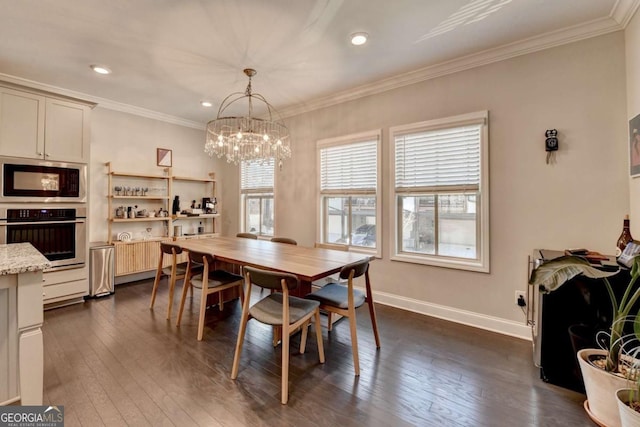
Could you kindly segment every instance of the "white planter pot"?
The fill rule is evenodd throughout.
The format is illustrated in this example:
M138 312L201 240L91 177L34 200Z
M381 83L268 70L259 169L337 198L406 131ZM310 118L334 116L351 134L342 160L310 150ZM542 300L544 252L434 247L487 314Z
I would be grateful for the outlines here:
M594 355L606 355L607 351L596 349L584 349L577 353L580 367L586 391L588 402L588 411L590 416L596 423L610 427L620 427L621 425L617 402L616 391L628 387L628 383L626 379L609 373L589 363L589 356Z
M628 406L629 396L630 389L621 389L616 392L617 401L621 423L621 427L635 427L640 426L640 413Z

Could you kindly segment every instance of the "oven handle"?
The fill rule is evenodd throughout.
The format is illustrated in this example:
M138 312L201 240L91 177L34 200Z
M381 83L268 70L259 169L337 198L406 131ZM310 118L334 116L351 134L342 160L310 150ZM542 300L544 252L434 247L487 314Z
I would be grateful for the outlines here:
M77 220L65 221L40 221L18 222L12 222L0 221L0 227L7 226L11 226L34 225L39 225L62 224L82 224L86 223L86 219L75 219Z

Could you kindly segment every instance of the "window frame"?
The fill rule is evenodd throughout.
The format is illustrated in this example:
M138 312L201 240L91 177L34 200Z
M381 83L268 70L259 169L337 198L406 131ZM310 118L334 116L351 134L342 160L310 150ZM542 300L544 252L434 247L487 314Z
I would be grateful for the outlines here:
M392 243L390 260L487 273L490 273L490 261L489 170L489 112L485 110L476 112L393 127L389 128L389 185L391 196L390 211L392 226L389 231L389 238ZM396 186L396 136L411 133L427 132L435 130L459 127L474 124L481 124L480 137L480 168L476 216L476 243L477 259L472 259L433 254L410 253L401 251L402 221L400 202L402 196L411 196L416 197L443 194L455 194L461 191L448 191L444 190L431 192L420 189L415 191L407 190L397 191Z
M376 202L375 214L376 218L376 248L369 248L365 246L357 246L349 244L335 243L329 244L347 246L349 251L367 253L381 259L383 241L382 224L382 204L383 200L382 185L382 130L378 129L337 137L318 140L316 144L317 170L317 212L319 216L317 221L316 242L325 243L325 232L327 228L326 198L343 198L374 197ZM367 142L376 140L376 187L375 192L347 190L343 191L333 190L323 193L322 188L321 149L326 148ZM352 232L351 227L352 220L350 203L348 224L349 230L349 236Z
M243 162L240 162L239 172L240 202L240 232L248 232L246 223L247 203L251 200L259 200L260 206L260 218L262 218L262 211L263 201L266 199L271 199L273 214L273 220L274 224L273 229L273 234L267 234L260 231L251 233L257 234L260 237L270 238L276 235L275 225L276 221L275 192L276 170L276 163L274 158L273 161L273 187L243 189L242 184L242 180Z

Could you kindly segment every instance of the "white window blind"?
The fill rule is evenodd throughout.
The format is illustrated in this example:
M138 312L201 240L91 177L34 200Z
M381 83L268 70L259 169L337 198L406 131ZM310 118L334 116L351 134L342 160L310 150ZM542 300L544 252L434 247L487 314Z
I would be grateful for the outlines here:
M375 193L377 185L377 139L355 143L324 147L320 149L321 172L320 181L321 192L327 194L338 192L354 192Z
M395 179L397 191L407 190L416 191L425 190L452 189L456 188L469 190L478 189L480 180L480 156L481 124L396 135L395 140Z
M244 193L269 192L273 192L274 182L274 159L273 158L263 161L262 163L254 161L243 161L241 164L241 192Z

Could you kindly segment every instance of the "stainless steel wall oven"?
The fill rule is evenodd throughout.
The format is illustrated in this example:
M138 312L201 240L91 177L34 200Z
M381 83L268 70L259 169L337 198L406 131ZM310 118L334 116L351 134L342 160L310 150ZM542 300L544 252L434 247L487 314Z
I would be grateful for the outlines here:
M29 242L45 256L52 264L52 270L83 267L86 262L86 207L60 207L56 205L49 205L45 207L31 208L0 208L0 244L5 244Z

